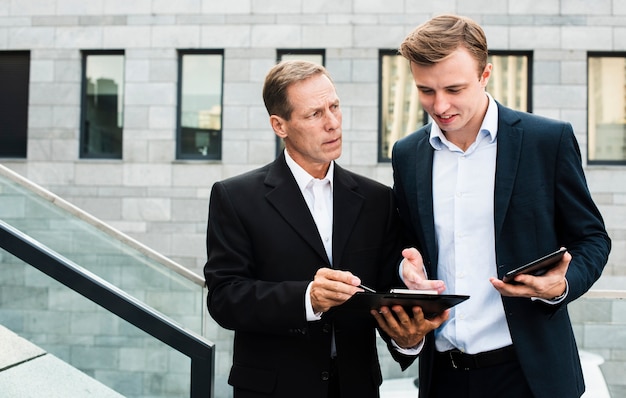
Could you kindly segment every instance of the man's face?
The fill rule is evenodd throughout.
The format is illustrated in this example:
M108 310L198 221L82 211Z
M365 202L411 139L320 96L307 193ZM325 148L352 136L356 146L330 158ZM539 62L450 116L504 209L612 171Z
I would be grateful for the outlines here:
M318 178L324 177L331 161L336 159L341 155L342 145L342 115L339 104L339 99L332 83L324 74L318 74L288 87L287 94L293 109L290 120L286 120L276 115L272 115L270 119L276 134L284 140L287 151L292 158L311 175Z
M446 135L450 138L450 134L465 135L477 134L485 114L488 103L485 90L491 71L492 65L488 64L482 72L478 72L478 63L464 47L459 47L454 53L444 60L431 66L424 66L411 63L411 71L417 87L420 101L423 107Z

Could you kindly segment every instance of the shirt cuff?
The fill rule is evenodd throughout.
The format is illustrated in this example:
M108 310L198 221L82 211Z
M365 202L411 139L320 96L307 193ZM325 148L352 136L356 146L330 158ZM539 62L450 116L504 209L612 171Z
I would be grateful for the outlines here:
M424 337L416 346L408 348L403 348L399 347L395 341L391 340L392 345L395 350L400 353L404 355L411 356L415 356L419 354L423 348L426 337Z
M306 320L309 321L317 321L321 319L322 314L321 312L317 313L314 312L311 301L310 292L312 284L312 282L311 281L307 287L305 294L305 298Z
M554 305L560 304L563 300L564 301L568 294L569 290L569 285L567 279L565 279L566 287L566 288L563 294L552 299L545 299L537 297L531 297L532 302L533 301L539 301L543 302L547 304Z

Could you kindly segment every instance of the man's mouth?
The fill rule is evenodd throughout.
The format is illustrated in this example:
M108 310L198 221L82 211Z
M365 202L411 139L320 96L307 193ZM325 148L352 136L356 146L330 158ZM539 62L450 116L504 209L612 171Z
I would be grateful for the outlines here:
M448 123L452 121L456 116L457 115L437 115L437 118L443 123Z

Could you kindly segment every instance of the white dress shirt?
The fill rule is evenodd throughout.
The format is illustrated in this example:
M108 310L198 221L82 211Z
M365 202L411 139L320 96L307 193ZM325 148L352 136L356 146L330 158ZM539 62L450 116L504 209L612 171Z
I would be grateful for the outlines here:
M284 150L287 165L291 171L301 191L309 209L314 218L317 227L331 265L333 264L332 255L333 186L334 166L334 162L331 162L325 178L320 180L313 177L309 174L291 158L286 149ZM306 317L307 321L313 321L320 320L322 313L315 313L313 309L310 296L311 282L309 284L305 293L305 299ZM416 348L400 348L393 339L392 344L396 350L406 355L417 355L424 343L423 339ZM331 355L335 356L334 334L331 349ZM316 188L320 190L316 194L315 190ZM321 201L319 197L321 192Z
M293 160L285 148L284 152L287 165L291 171L312 215L314 219L331 265L332 265L332 228L333 206L333 188L334 162L331 162L325 178L321 180L313 177ZM310 297L310 292L311 284L309 284L305 294L306 317L308 321L313 321L321 319L321 313L314 313ZM314 195L314 190L313 186L317 184L320 185L322 196L320 201Z
M438 278L445 282L448 294L470 294L470 299L452 308L450 317L435 333L437 351L444 351L456 348L466 353L473 354L503 347L512 343L500 294L490 283L489 278L497 276L494 223L494 194L497 141L498 109L492 97L487 94L489 101L487 112L474 143L465 151L448 141L437 124L433 123L430 136L430 143L435 150L433 164L433 205L438 253Z

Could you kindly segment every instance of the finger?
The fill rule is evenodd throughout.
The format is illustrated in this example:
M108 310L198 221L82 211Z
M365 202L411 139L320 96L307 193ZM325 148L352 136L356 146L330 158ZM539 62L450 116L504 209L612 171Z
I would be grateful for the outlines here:
M412 247L402 250L402 256L408 260L415 263L420 263L423 261L421 255L417 249L413 247Z
M519 275L514 278L515 283L506 283L496 278L490 278L490 281L495 288L499 291L502 296L515 297L522 297L526 298L535 297L540 297L536 287L532 287L532 278L538 278L527 275Z
M513 296L513 295L510 289L516 285L514 285L510 283L506 283L496 278L493 277L489 279L492 284L497 291L503 296Z
M411 289L420 289L420 284L424 278L417 270L415 266L405 259L402 263L402 277L407 287Z
M422 290L432 290L436 291L439 295L445 291L445 284L443 281L439 280L433 280L423 279L417 283L413 284L418 287L413 287L413 289Z
M379 316L383 318L385 323L388 327L390 330L396 329L400 326L397 319L394 315L390 308L386 306L382 306L378 311Z
M360 278L359 278L348 271L334 270L329 270L326 276L329 280L339 282L353 286L358 286L361 282Z
M561 259L560 263L565 263L569 264L570 263L572 259L572 255L567 251L566 251ZM560 247L563 248L565 247Z
M380 309L372 309L370 312L371 314L375 319L379 327L387 334L391 336L393 336L394 335L393 326L388 323L387 319L383 314L384 312L382 308ZM393 319L394 324L396 324L395 319Z
M450 310L448 309L437 315L433 317L432 317L427 320L432 328L433 330L437 328L444 322L449 319Z
M394 312L390 316L397 320L397 323L406 329L410 326L412 322L411 317L407 313L403 307L399 305L395 305L390 309ZM417 312L417 316L421 316L421 307L413 307L412 312L415 318Z

